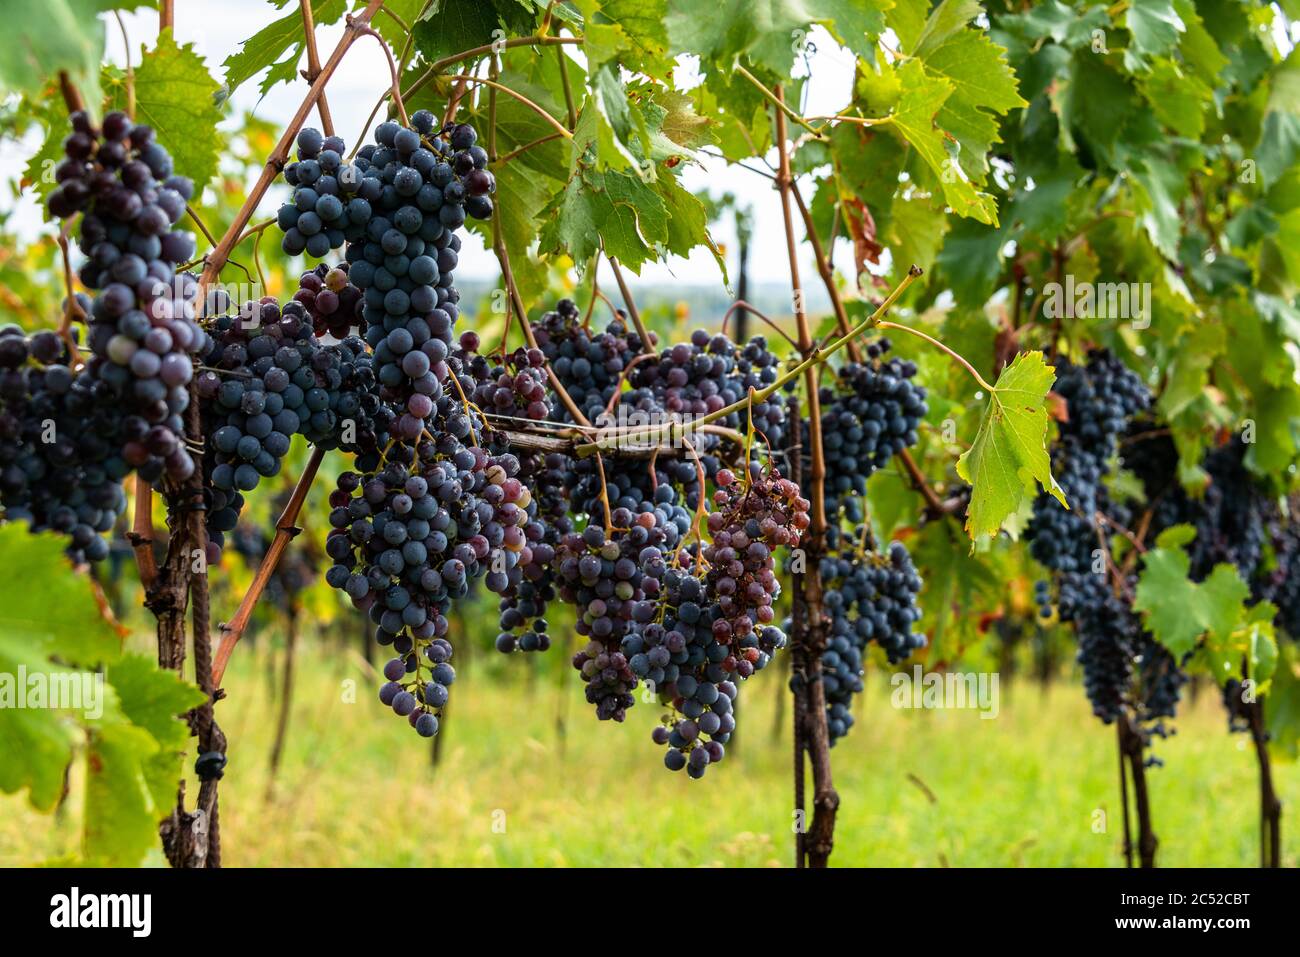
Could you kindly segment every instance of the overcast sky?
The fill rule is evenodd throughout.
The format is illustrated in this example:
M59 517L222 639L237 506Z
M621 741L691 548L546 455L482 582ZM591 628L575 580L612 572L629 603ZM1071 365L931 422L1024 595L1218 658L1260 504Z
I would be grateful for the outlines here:
M767 179L709 159L704 167L687 166L682 183L692 191L707 190L716 195L729 191L753 210L755 220L752 276L756 282L788 279L783 229L778 196ZM192 43L218 81L225 77L221 64L244 40L284 13L263 0L222 0L220 17L209 15L216 5L177 3L175 33L181 43ZM337 131L351 144L387 80L389 68L378 44L364 39L352 46L326 89ZM814 80L809 86L805 108L812 115L832 113L849 101L854 58L820 29L811 36L817 51L811 56ZM256 78L244 84L234 95L232 116L251 109L258 117L282 126L288 122L307 89L305 80L278 86L261 99ZM722 277L711 255L701 248L687 260L675 256L665 265L649 264L643 268L643 281L661 283L719 284ZM474 237L469 237L458 273L467 277L490 279L498 274L495 258ZM144 10L123 17L137 63L141 45L151 45L157 32L157 12ZM13 181L39 143L0 143L0 176ZM43 227L34 200L18 200L13 223L20 235L28 238ZM118 64L124 63L124 43L115 21L109 20L107 55ZM323 60L332 50L344 28L341 23L316 30ZM734 233L728 222L714 228L715 239L726 246L734 264ZM274 189L263 205L263 215L270 215L282 199ZM845 243L840 246L845 265L851 268L851 257ZM678 79L690 83L691 72L685 67ZM612 285L612 277L602 277L602 284ZM8 195L0 203L15 205ZM803 265L811 274L811 258ZM309 122L319 122L315 112ZM210 224L215 232L221 224Z
M729 191L752 209L755 221L752 276L756 282L789 279L779 199L768 179L711 159L701 167L688 166L683 173L683 184L692 191L707 190L716 195ZM193 43L218 81L225 77L221 64L244 40L284 13L263 0L221 0L219 17L210 14L217 4L177 3L175 34L181 43ZM337 130L351 143L386 83L390 71L378 43L364 40L352 46L326 89ZM809 115L833 114L850 99L854 58L818 27L812 34L812 82L808 85L804 110ZM280 85L260 100L257 79L245 83L235 94L233 116L250 109L258 116L283 127L300 103L307 86L304 80ZM644 281L656 283L720 284L722 277L710 254L700 248L688 259L674 257L664 265L650 264L643 269ZM461 258L461 275L488 280L498 275L495 260L472 235ZM137 62L141 45L151 45L157 32L157 12L143 11L123 17ZM14 181L39 143L0 143L0 176ZM13 223L23 237L29 237L42 228L39 213L32 199L19 199ZM323 60L339 39L344 27L341 23L317 29ZM109 19L108 56L119 64L124 62L124 43L115 22ZM714 229L715 239L728 247L729 259L734 256L734 233L728 222ZM836 258L840 268L852 270L851 250L840 242ZM275 189L263 203L263 216L272 213L282 198ZM813 264L805 247L802 270L811 276ZM690 82L689 67L679 72L679 80ZM602 285L612 285L612 277L602 276ZM13 204L11 197L2 196L0 203ZM1290 47L1279 31L1278 40Z

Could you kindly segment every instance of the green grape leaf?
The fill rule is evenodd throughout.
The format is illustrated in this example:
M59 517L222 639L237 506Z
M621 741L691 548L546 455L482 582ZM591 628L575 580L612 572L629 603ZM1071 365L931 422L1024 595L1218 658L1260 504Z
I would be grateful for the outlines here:
M263 96L279 83L293 81L298 75L298 64L302 61L305 50L305 36L302 15L296 4L293 10L270 24L243 42L239 51L222 61L225 72L224 84L218 95L227 100L235 90L264 70L269 70L259 87ZM312 0L313 21L318 26L332 24L341 19L346 11L346 0Z
M142 771L154 805L166 809L174 798L176 786L181 770L181 761L191 735L184 713L203 703L206 697L198 687L180 680L173 672L160 669L153 659L137 655L129 655L107 668L106 678L114 693L122 716L130 724L147 732L157 745L157 749L142 761Z
M1143 565L1132 607L1142 613L1147 629L1179 661L1197 651L1196 661L1220 684L1239 673L1242 661L1246 660L1249 674L1261 689L1266 688L1277 663L1277 648L1271 621L1277 609L1266 601L1250 606L1250 589L1232 564L1220 563L1202 583L1189 579L1190 559L1184 547L1195 537L1195 529L1183 524L1163 531L1152 548L1143 555Z
M1032 175L1034 186L1033 190L1017 189L1009 216L1012 224L1018 224L1027 232L1047 243L1055 242L1067 225L1070 213L1069 200L1084 172L1073 155L1059 153L1054 159L1056 165L1033 170Z
M104 723L91 733L86 756L86 795L82 853L89 863L107 866L136 866L158 839L157 827L170 810L170 804L157 804L148 782L148 767L159 752L159 746L149 733L126 722Z
M61 660L83 666L94 666L120 657L121 644L116 632L102 617L96 604L88 577L72 572L63 550L67 539L53 532L31 535L25 522L10 522L0 527L0 566L12 570L0 580L0 636L22 643L39 657L57 654Z
M900 42L900 49L905 52L911 52L926 25L930 5L929 0L895 0L894 4L886 10L886 18L887 26L894 31Z
M1057 99L1065 145L1072 151L1074 139L1081 134L1093 150L1108 158L1114 153L1121 133L1129 119L1140 108L1137 98L1127 78L1108 65L1107 61L1090 52L1081 50L1074 56L1064 94Z
M1091 40L1092 30L1108 25L1109 20L1105 7L1095 6L1082 11L1057 0L1048 0L1032 4L1022 13L998 17L998 27L1002 30L1010 30L1017 33L1030 43L1049 39L1055 44L1071 49Z
M1190 559L1183 547L1195 533L1187 526L1176 526L1160 534L1155 547L1143 555L1143 570L1135 593L1134 608L1143 613L1147 626L1158 641L1179 659L1193 651L1202 638L1225 640L1244 615L1243 604L1250 592L1231 565L1219 564L1203 583L1192 582L1189 577Z
M1166 55L1177 45L1179 34L1185 27L1174 8L1173 0L1131 0L1125 15L1125 24L1130 34L1130 45L1124 55L1125 66L1132 73L1142 72L1147 66L1147 58Z
M66 713L46 707L19 707L19 675L36 676L48 685L48 676L54 675L62 682L74 668L90 672L101 664L116 661L121 653L120 638L100 614L86 576L73 572L63 552L67 541L55 533L30 534L25 522L12 522L0 527L0 562L13 571L0 582L0 740L5 742L6 759L0 762L0 792L13 793L28 787L30 801L38 810L50 811L61 794L64 770L71 760L75 730ZM60 664L51 664L56 655Z
M543 225L536 215L546 208L563 184L545 175L540 175L521 162L511 161L495 170L498 194L511 197L511 201L496 206L501 234L508 254L515 282L525 303L539 301L546 294L546 272L544 266L532 255L531 248ZM483 235L484 245L492 249L492 222L471 220L468 227Z
M86 715L87 742L82 853L87 863L104 866L136 866L158 841L157 827L174 806L183 757L191 734L182 714L205 700L202 692L144 656L128 656L107 668L105 675L106 692L102 713Z
M1180 51L1183 61L1201 81L1212 87L1219 84L1222 71L1229 63L1197 12L1194 0L1175 0L1175 11L1186 29L1180 44Z
M708 228L708 213L703 202L696 196L682 187L675 175L660 171L653 182L653 188L663 202L667 211L667 235L665 247L668 252L686 258L696 246L704 246L713 256L721 272L724 285L728 280L726 260L710 235Z
M918 195L906 200L900 193L893 198L888 224L885 228L885 235L894 254L894 261L899 271L915 263L928 273L944 244L944 238L949 228L949 223L941 204L934 203Z
M1262 309L1247 307L1244 303L1231 314L1231 334L1226 336L1226 357L1249 396L1248 418L1243 424L1243 436L1248 446L1245 462L1251 470L1262 476L1282 474L1290 467L1300 449L1300 388L1295 379L1295 364L1287 338L1293 330L1291 324ZM1256 298L1256 306L1267 303L1268 299Z
M936 126L936 118L955 89L954 85L947 77L930 75L918 60L909 60L898 72L903 91L895 111L890 117L891 123L916 150L918 154L939 180L946 200L959 215L997 225L997 208L992 196L978 192L958 161L954 161L947 148L944 132ZM963 116L970 118L969 111Z
M645 122L646 152L649 158L657 162L676 157L699 159L698 148L716 141L712 130L713 122L710 118L697 114L688 95L649 85L639 85L632 91Z
M1003 370L990 395L974 443L957 461L957 473L973 487L965 528L973 541L983 535L995 536L1006 521L1034 498L1038 484L1067 508L1066 497L1052 475L1047 447L1047 423L1046 397L1056 375L1046 363L1041 352L1021 353Z
M163 670L149 657L131 654L124 656L107 669L106 676L117 697L121 712L128 721L150 733L160 745L179 751L183 750L190 735L189 726L180 716L204 702L206 696L198 687L181 680L171 671Z
M925 57L943 44L951 37L961 31L963 27L982 12L980 4L975 0L942 0L929 15L923 28L910 52L914 56Z
M1269 737L1269 751L1292 760L1300 757L1300 651L1295 642L1283 642L1279 648L1278 662L1271 681L1265 716Z
M533 9L519 0L477 0L471 3L460 0L433 0L424 14L413 26L413 41L415 48L428 60L435 60L470 49L490 44L501 35L493 32L503 30L510 35L521 35L531 32L535 19Z
M376 13L371 20L371 25L387 42L396 60L407 41L409 33L401 24L414 25L425 5L425 0L385 0L382 11ZM358 12L366 6L365 0L353 0L353 12ZM327 50L322 53L322 57L329 54ZM328 0L315 0L315 2L328 2Z
M927 71L944 76L953 83L953 92L943 105L937 117L938 124L954 136L960 148L958 159L967 177L982 183L988 172L987 154L992 145L1000 141L996 114L1004 114L1012 109L1028 105L1017 92L1017 81L1006 60L1004 49L990 41L985 33L972 30L960 30L931 52L925 62Z
M1187 190L1186 178L1175 164L1148 155L1144 161L1146 168L1133 168L1132 175L1142 214L1141 221L1153 245L1172 260L1177 257L1183 222L1180 203Z
M1300 116L1288 113L1273 111L1266 115L1261 131L1259 142L1254 152L1261 181L1267 186L1273 186L1287 173L1294 170L1294 165L1300 154Z
M788 77L798 48L805 37L812 18L802 3L785 0L669 0L665 22L671 52L696 54L721 71L728 72L743 55L753 63L781 77Z
M575 5L583 15L583 49L587 56L588 68L593 71L609 62L629 70L654 75L664 75L671 72L673 62L667 56L668 36L659 4L645 4L640 0L577 0Z
M877 54L877 38L884 32L886 25L884 12L890 5L889 0L803 0L812 21L822 24L836 39L859 57L872 62Z
M652 244L668 242L667 209L658 194L636 174L610 170L602 172L582 166L563 191L542 214L546 222L539 237L539 250L543 253L564 252L576 262L586 262L603 246L606 252L635 272L647 261L657 257Z
M909 479L898 468L884 468L877 471L868 479L864 512L868 515L872 530L879 540L888 541L893 538L900 526L917 523L920 508L923 503ZM836 326L833 321L825 330L826 334L832 332ZM817 330L817 338L824 334L822 330Z
M1140 87L1159 120L1179 135L1198 140L1204 131L1206 114L1212 105L1213 90L1198 77L1184 72L1172 60L1161 58L1154 63L1149 74L1141 80Z
M972 109L981 109L1001 114L1029 104L1018 94L1016 77L1007 62L1005 49L991 41L985 33L973 30L961 30L935 49L925 60L926 70L946 77L955 85L951 100Z
M56 805L62 792L64 771L71 761L76 736L74 727L61 712L43 707L19 707L19 702L25 702L27 682L34 675L38 681L55 670L46 657L37 652L37 646L20 634L0 629L0 739L4 746L4 760L0 760L0 792L14 794L26 788L31 805L39 811L50 812ZM65 578L68 573L66 567L59 571Z
M1249 676L1256 686L1258 693L1267 693L1278 661L1278 648L1272 620L1278 610L1270 602L1261 602L1246 609L1243 619L1234 630L1219 638L1207 641L1200 651L1198 661L1205 671L1221 685L1228 680L1241 675L1242 664L1245 660Z
M172 156L176 173L193 179L197 195L217 172L219 157L226 147L226 135L216 128L223 115L214 98L219 86L210 74L203 60L189 43L178 47L169 28L160 33L156 48L145 52L135 71L136 120L152 127L158 140Z
M60 72L66 72L73 85L79 90L91 112L97 113L100 100L100 66L104 51L105 24L98 14L115 9L127 11L147 5L143 0L9 0L4 9L8 34L0 49L0 83L6 90L36 95L43 94Z
M583 110L584 117L596 120L595 154L600 167L620 170L640 166L648 133L644 117L639 108L631 103L617 67L603 66L594 72L591 78L590 92Z
M1007 234L1004 230L973 220L959 220L953 223L937 258L943 276L958 302L964 306L981 307L992 293L1002 268L1002 251Z

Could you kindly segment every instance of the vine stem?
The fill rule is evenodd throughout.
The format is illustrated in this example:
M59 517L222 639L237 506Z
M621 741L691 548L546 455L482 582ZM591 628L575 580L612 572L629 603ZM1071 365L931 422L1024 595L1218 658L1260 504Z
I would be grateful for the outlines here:
M489 164L496 163L498 158L497 143L497 109L498 91L494 88L489 88L488 133L488 142L487 151ZM499 60L495 53L491 57L489 63L489 77L494 81L499 78Z
M192 734L199 736L198 752L225 751L225 742L213 719L212 707L218 696L208 682L206 658L210 651L208 639L208 583L205 553L207 541L203 492L203 439L195 380L190 379L190 402L185 414L186 445L195 459L195 468L184 481L164 485L170 534L162 568L146 592L145 604L157 620L156 638L159 666L183 674L190 635L193 639L197 683L206 696L203 703L186 714ZM158 828L168 861L175 868L220 866L220 850L216 808L216 779L203 780L194 812L185 809L185 780L178 783L176 807ZM187 634L186 613L190 611L190 627Z
M1260 821L1260 867L1265 868L1281 868L1281 838L1280 834L1282 806L1275 789L1268 747L1268 735L1264 712L1265 696L1258 696L1252 701L1244 702L1242 708L1246 715L1259 771ZM1249 678L1248 663L1243 661L1242 670L1243 678Z
M795 348L799 348L798 343L771 318L758 309L751 303L743 299L738 299L729 307L722 320L721 331L723 335L727 334L729 319L736 311L743 310L754 315L766 324ZM850 350L856 348L851 342Z
M397 25L407 37L409 42L412 33L412 26L405 21L402 17L387 7L383 7L380 11Z
M78 345L72 334L71 326L74 316L84 322L88 320L85 311L75 297L68 238L68 229L73 221L69 220L60 230L57 240L61 253L65 287L65 302L58 332L66 345L73 361L79 361Z
M1128 761L1133 787L1138 834L1138 852L1140 867L1144 869L1154 868L1158 841L1153 829L1148 791L1146 781L1142 738L1133 725L1129 712L1124 710L1117 721L1121 724L1121 746Z
M940 341L917 329L901 324L888 321L882 321L877 324L880 328L890 328L899 330L922 339L944 352L956 361L973 377L980 387L991 393L996 391L964 357Z
M804 744L813 775L813 818L801 847L808 867L826 868L833 848L835 821L840 800L833 783L824 686L821 680L821 656L826 644L826 622L822 604L824 594L818 565L827 527L824 482L825 470L817 366L809 363L804 371L809 429L809 479L812 516L805 556L807 566L799 582L798 597L804 613L791 641L804 678L795 689L802 715ZM801 285L790 195L793 181L790 164L786 112L781 85L774 88L777 109L775 113L775 140L779 161L777 184L782 209L800 354L806 362L815 352Z
M569 44L579 45L584 42L582 37L536 36L510 38L504 41L478 46L434 61L412 84L405 92L403 96L410 97L420 90L446 67L477 57L511 48L522 46L554 45ZM388 97L386 93L379 103Z
M303 23L308 64L308 69L302 73L304 77L311 85L318 78L321 68L315 34L314 17L310 0L300 0L300 6ZM328 136L333 136L335 131L332 117L324 91L322 90L317 100L317 108L324 133Z
M794 811L798 825L795 830L795 865L797 869L804 869L807 863L805 832L806 801L805 796L806 757L804 696L801 683L806 681L803 671L804 656L800 647L791 647L792 728L794 791ZM803 599L803 576L806 572L806 565L804 571L795 571L792 576L791 635L801 635L806 627L806 610ZM789 431L786 450L788 458L791 478L798 486L802 481L801 429L795 428ZM802 420L797 394L791 394L787 402L787 414L791 422L798 423Z
M542 136L511 151L502 155L494 161L493 165L498 167L516 158L520 155L546 143L561 137L561 133L553 132Z
M608 260L630 317L642 341L642 353L648 355L656 354L650 335L643 322L620 267L615 257L609 256Z
M120 11L114 11L114 16L119 27L124 46L125 66L126 112L129 119L134 123L136 118L135 76L130 54L131 46L123 17Z
M1128 794L1125 747L1125 733L1122 723L1117 721L1116 725L1117 735L1117 750L1119 769L1119 781L1122 811L1123 841L1123 850L1126 867L1131 869L1133 865L1133 851Z
M836 315L838 329L842 335L849 330L850 326L843 300L838 288L835 284L830 259L823 247L817 232L809 209L806 205L795 181L791 178L789 188L798 208L805 227L805 233L812 248L817 268L826 289ZM852 361L859 363L863 360L856 342L850 342L847 348Z
M447 79L465 83L483 85L512 97L536 113L550 124L559 136L572 140L575 136L565 126L542 107L529 98L494 80L474 76L470 74L447 75Z
M781 202L800 355L806 361L814 348L804 301L790 201L792 178L790 167L782 87L778 84L774 91L777 104L775 136L779 159L777 186ZM826 528L824 485L825 465L822 443L820 407L817 368L809 364L804 371L805 388L807 392L811 466L809 478L811 487L812 517L810 534L815 537L823 535Z
M397 65L388 44L379 32L368 26L363 26L360 31L363 35L372 36L380 45L388 61L391 77L391 94L399 115L404 126L411 126L400 88L400 76Z
M66 108L69 114L86 111L85 104L80 92L72 82L69 74L65 71L59 71L58 78L60 91L65 103Z
M253 235L259 233L272 226L276 225L277 220L273 218L263 221L247 228L240 234L234 245L237 246Z
M315 447L311 456L276 524L274 537L233 619L221 627L222 634L212 666L212 682L214 687L220 687L228 662L248 623L254 607L261 596L290 541L301 532L296 523L309 491L325 454L323 449Z
M229 258L242 231L250 220L258 205L287 160L291 144L347 51L362 34L362 30L382 4L384 0L371 0L359 15L351 17L336 47L320 71L266 162L258 179L221 240L208 257L199 281L195 301L202 302L207 288L217 277Z
M775 105L779 113L789 118L807 130L819 139L824 138L822 132L811 124L784 102L779 85L774 92L754 76L751 72L741 65L737 64L735 68L738 73L756 87L763 96Z
M127 537L134 551L142 586L147 591L152 587L158 572L153 548L154 544L154 532L152 512L154 491L151 485L136 475L134 479L134 512L132 529Z
M899 452L899 456L915 487L925 500L929 509L939 514L946 514L948 510L930 485L912 457L909 450L905 448Z
M809 121L818 121L828 123L834 123L845 122L863 126L876 126L887 125L895 121L892 116L878 117L863 117L840 114L833 115L811 117Z
M604 528L606 535L611 534L613 527L611 509L608 493L607 480L602 457L597 452L596 459L601 485L600 498L603 506L604 516Z
M568 74L567 59L562 46L556 45L555 49L562 87L564 92L568 128L572 130L576 128L577 118L573 93L570 83Z

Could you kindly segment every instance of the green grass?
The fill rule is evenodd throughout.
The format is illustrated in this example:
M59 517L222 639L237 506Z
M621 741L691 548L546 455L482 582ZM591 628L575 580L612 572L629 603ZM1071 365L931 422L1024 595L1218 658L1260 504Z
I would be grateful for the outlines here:
M429 744L376 703L373 680L355 654L316 648L301 656L289 739L274 798L267 800L268 757L276 719L266 654L242 647L224 683L231 697L218 710L230 742L230 765L221 789L223 846L227 866L626 866L631 865L788 866L793 858L789 723L773 734L779 673L765 672L742 689L741 734L726 761L697 782L665 770L648 734L659 710L639 703L624 726L597 722L573 674L560 688L542 672L527 681L527 663L474 660L455 686L440 764L431 766ZM1079 688L1063 681L1046 695L1029 683L1005 689L999 718L984 721L976 714L893 710L884 683L874 682L863 697L855 729L832 753L841 801L833 864L862 866L1118 866L1121 839L1114 734L1091 717ZM1206 693L1179 715L1179 734L1155 748L1167 765L1149 773L1161 866L1253 866L1257 861L1256 765L1243 735L1228 735L1217 695ZM75 850L78 808L74 799L62 820L35 814L21 797L0 797L0 865L37 863ZM1284 804L1284 862L1294 867L1300 854L1300 767L1281 764L1275 773ZM1107 831L1095 831L1098 811L1109 816ZM355 703L344 701L349 681L356 682Z

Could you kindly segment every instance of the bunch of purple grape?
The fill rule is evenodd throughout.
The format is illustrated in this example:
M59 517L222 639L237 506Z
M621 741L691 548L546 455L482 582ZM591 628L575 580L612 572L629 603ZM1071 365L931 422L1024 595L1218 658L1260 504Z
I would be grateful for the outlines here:
M572 659L573 666L582 673L588 702L595 705L598 719L622 721L635 700L632 694L637 679L621 646L632 627L634 611L659 595L659 578L666 567L664 553L677 545L677 528L660 512L648 510L635 513L621 507L610 515L614 531L608 534L599 523L590 524L580 533L565 535L554 559L559 596L578 610L577 633L590 640Z
M668 746L664 765L671 770L686 769L691 778L701 778L708 766L721 760L735 722L733 710L738 683L764 667L787 640L775 624L773 603L779 592L773 550L797 546L803 531L809 527L808 502L793 483L753 463L746 482L727 469L719 471L714 503L718 510L708 516L712 542L674 558L674 566L664 569L661 599L641 601L633 610L634 630L620 646L634 674L651 682L671 712L653 734L654 743Z
M821 388L822 418L822 440L826 469L824 484L828 512L841 513L853 523L863 520L860 498L865 492L867 479L896 455L917 442L919 423L928 411L925 388L913 383L917 368L912 361L884 358L892 343L885 337L868 346L866 362L846 364L840 369L834 386Z
M452 601L467 596L472 579L483 577L491 590L505 590L513 570L532 559L525 529L530 520L528 493L517 480L518 462L510 453L492 457L482 448L464 445L448 432L439 432L440 439L422 441L415 450L400 444L391 449L387 463L371 474L343 473L331 498L330 530L325 549L335 565L326 574L327 583L344 591L376 624L376 641L393 649L395 656L386 666L380 698L425 737L436 733L438 717L454 677L446 616Z
M55 168L58 185L47 200L51 214L62 219L83 212L78 233L79 244L88 257L79 272L83 284L97 292L87 309L89 358L84 373L105 383L122 409L122 457L149 482L164 476L178 482L194 472L195 463L183 443L183 419L196 357L208 351L208 336L194 320L197 283L193 277L175 270L195 254L194 234L172 228L184 216L193 188L189 180L172 174L172 160L147 126L133 125L123 112L106 114L98 131L83 112L72 115L73 132L64 142L65 159Z

